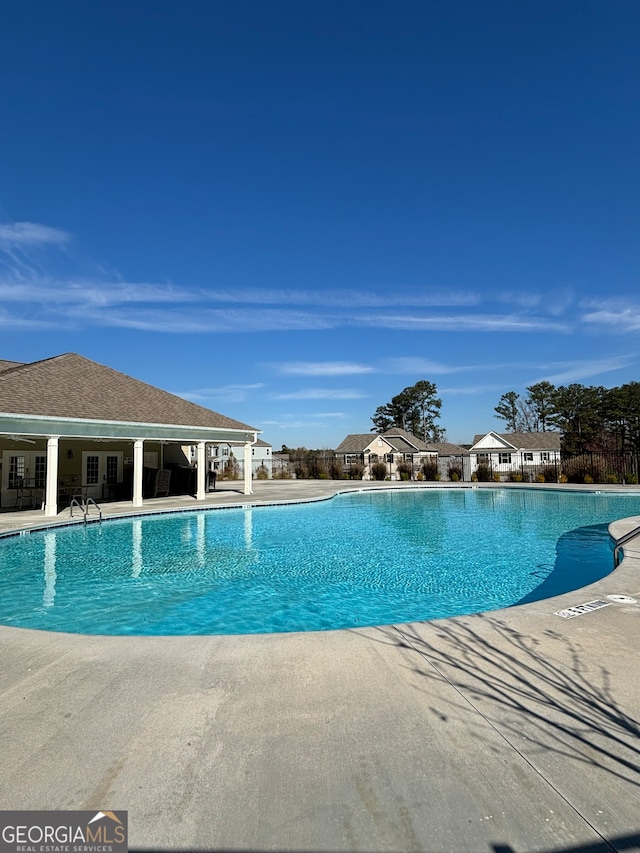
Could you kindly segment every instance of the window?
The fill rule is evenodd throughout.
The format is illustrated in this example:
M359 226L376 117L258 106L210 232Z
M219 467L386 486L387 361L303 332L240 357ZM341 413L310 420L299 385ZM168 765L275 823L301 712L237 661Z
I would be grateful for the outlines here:
M499 454L499 464L511 464L511 453L502 452L500 453Z
M106 483L111 484L116 484L118 481L118 456L112 455L108 455L106 458Z
M541 462L547 462L547 463L551 461L551 454L548 452L544 452L544 451L540 453L540 456Z
M8 489L15 489L22 485L25 477L25 456L11 456L9 464L9 472Z
M86 458L86 466L85 483L88 485L96 485L99 481L99 456L88 455Z
M391 463L393 462L393 454L391 453L385 455L385 461Z
M533 462L533 453L531 452L524 452L523 455L523 461L526 462Z
M489 454L487 453L478 453L477 456L477 462L480 463L488 463L489 461Z
M361 458L359 454L347 454L344 458L345 464L352 464L356 462L360 461Z

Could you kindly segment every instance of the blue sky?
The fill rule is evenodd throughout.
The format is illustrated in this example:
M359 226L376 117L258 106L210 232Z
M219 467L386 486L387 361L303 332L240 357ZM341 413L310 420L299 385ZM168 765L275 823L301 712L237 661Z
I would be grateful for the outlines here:
M436 383L443 402L441 422L451 442L470 442L477 432L505 428L492 411L503 393L541 381L613 386L640 379L640 169L640 5L637 0L502 2L348 2L254 2L32 0L4 6L0 45L0 358L29 362L71 350L259 428L273 446L335 447L348 432L368 432L375 408L422 378Z

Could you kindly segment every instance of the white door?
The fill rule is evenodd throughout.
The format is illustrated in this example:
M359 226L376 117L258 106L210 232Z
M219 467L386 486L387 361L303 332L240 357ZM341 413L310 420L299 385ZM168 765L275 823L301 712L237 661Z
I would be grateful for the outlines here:
M106 495L105 485L113 485L122 481L123 463L123 452L101 451L95 452L83 451L82 457L83 485L86 489L86 497L90 497L96 500L102 500Z

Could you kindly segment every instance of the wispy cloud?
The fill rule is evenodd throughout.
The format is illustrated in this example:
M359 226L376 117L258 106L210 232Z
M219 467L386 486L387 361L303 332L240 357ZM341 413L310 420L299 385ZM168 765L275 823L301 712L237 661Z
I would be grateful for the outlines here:
M489 315L485 314L469 315L438 315L434 314L421 316L414 314L396 314L394 315L369 315L357 319L357 325L385 328L401 329L407 331L485 332L526 332L545 331L570 332L571 328L567 323L550 322L548 318L525 315Z
M505 386L503 382L502 384L497 384L477 385L457 387L445 388L438 389L439 396L472 396L492 392L499 392L501 395L505 390Z
M614 326L617 332L631 332L640 330L640 305L624 303L613 301L602 302L590 301L582 304L587 310L582 316L582 321L593 326L598 325L608 327Z
M267 365L278 372L287 375L324 376L337 376L367 374L374 371L373 366L349 362L307 362L298 361L294 362L272 363Z
M577 382L624 368L638 360L636 355L624 355L601 359L568 361L554 366L556 370L551 366L551 372L541 377L534 382L545 380L555 384Z
M336 389L308 388L293 392L278 394L274 395L272 399L281 400L291 400L330 399L341 400L367 398L369 395L354 389Z
M202 292L202 297L208 300L240 304L312 305L331 307L351 307L355 308L401 306L425 307L446 306L469 306L478 304L481 300L480 294L468 291L442 290L426 288L419 290L404 290L400 287L395 287L393 293L387 294L373 291L320 289L316 290L280 289L229 289L219 288Z
M214 401L227 402L244 402L253 392L265 387L264 383L254 383L252 384L244 384L228 385L215 388L204 388L183 392L178 391L174 392L176 395L196 403L213 403Z
M477 368L474 366L453 366L418 357L400 357L396 358L386 359L381 362L381 369L385 372L393 374L417 374L440 375L455 373Z
M12 331L22 329L26 330L51 329L54 325L43 321L26 317L17 317L3 309L0 308L0 328L6 328Z
M204 309L200 307L190 310L171 310L153 309L140 306L134 310L123 312L116 311L102 312L86 312L82 315L95 323L117 327L164 333L237 333L286 331L293 330L323 330L333 328L339 323L328 318L309 313L272 309L266 309L258 311L235 309Z
M0 224L0 249L5 251L15 249L26 249L46 245L62 246L70 241L71 235L64 231L44 225L30 222L16 222L7 224Z

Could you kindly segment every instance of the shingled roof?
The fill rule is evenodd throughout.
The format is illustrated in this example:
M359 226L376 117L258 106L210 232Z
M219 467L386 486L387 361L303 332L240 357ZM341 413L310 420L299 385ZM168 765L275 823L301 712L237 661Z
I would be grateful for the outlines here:
M503 434L493 433L519 450L560 450L560 432L548 431L546 432L514 433L509 433ZM485 438L487 434L479 434L474 436L473 445ZM501 445L495 444L496 449L503 449ZM482 450L490 449L487 445Z
M255 431L255 428L193 403L74 353L67 353L52 358L25 364L0 360L0 412L8 414L42 416L114 422L180 425L199 427Z

